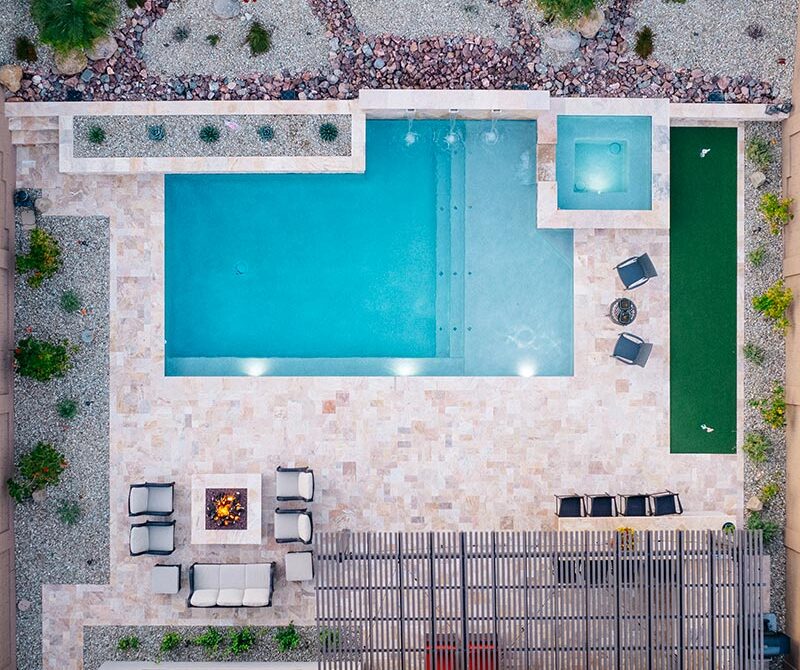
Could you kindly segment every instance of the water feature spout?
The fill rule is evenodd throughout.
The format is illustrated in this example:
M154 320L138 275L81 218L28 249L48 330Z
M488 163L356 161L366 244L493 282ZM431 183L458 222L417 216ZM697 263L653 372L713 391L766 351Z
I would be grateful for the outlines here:
M413 125L416 113L416 109L406 109L406 117L408 122L407 131L404 137L405 144L408 148L417 142L418 134L413 129Z
M453 147L458 140L458 135L456 131L456 116L458 112L458 109L453 108L449 110L450 126L449 130L444 138L445 144L449 147Z
M499 109L493 109L491 112L491 122L490 129L483 134L483 140L485 144L490 145L496 144L499 138L499 134L497 130L497 122L500 111Z

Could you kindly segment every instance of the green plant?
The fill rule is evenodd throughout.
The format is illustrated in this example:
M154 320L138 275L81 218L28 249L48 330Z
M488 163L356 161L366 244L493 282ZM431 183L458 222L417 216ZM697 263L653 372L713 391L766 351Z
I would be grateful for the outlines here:
M536 3L544 14L548 22L556 20L566 23L573 23L582 17L590 13L596 4L595 0L536 0Z
M18 342L14 352L15 367L21 376L28 377L40 381L47 381L55 377L62 377L71 367L71 356L77 349L66 340L58 344L32 337L26 337Z
M216 126L210 125L206 125L201 128L199 132L199 139L205 143L210 144L214 143L218 141L220 137L220 130Z
M231 633L229 645L229 651L235 656L245 653L252 648L256 641L256 634L249 628L245 627Z
M321 124L319 128L319 135L322 140L326 142L332 142L336 140L339 134L337 126L330 122L326 122Z
M271 48L271 43L272 35L270 31L257 21L251 24L246 37L245 42L250 48L251 54L254 57L268 52Z
M653 41L654 39L654 34L652 30L649 26L644 26L635 33L636 40L634 50L639 57L646 60L652 55L654 47Z
M172 631L164 634L160 644L160 653L168 653L176 649L183 642L181 635L176 632Z
M763 348L753 343L746 343L742 349L745 358L752 363L756 365L762 365L765 357L765 352Z
M760 245L754 249L747 254L747 259L749 263L755 267L759 267L762 266L766 259L767 254L766 249L763 245Z
M754 136L746 143L745 154L746 158L754 164L759 170L763 171L768 168L773 158L773 151L770 142L761 136Z
M753 296L752 300L752 304L754 308L772 322L775 330L780 333L785 334L790 324L789 320L785 312L791 304L793 299L793 294L791 289L785 286L783 279L780 279L775 282L762 294Z
M190 31L188 27L184 25L180 25L182 26L177 26L173 29L172 34L173 39L177 42L183 42L188 39L190 35Z
M765 221L769 226L770 232L774 235L779 235L783 227L789 223L793 218L791 207L793 203L793 199L789 198L780 198L774 193L768 192L763 194L758 206L758 210L762 215Z
M71 501L63 500L57 509L57 514L60 521L66 525L73 525L77 523L82 514L81 507L77 501Z
M771 444L767 437L760 433L754 432L750 432L745 435L742 450L750 459L754 463L760 464L765 462L771 449Z
M106 35L115 27L118 11L118 0L31 0L31 15L39 30L39 38L42 42L51 46L57 51L62 53L74 50L88 50L97 39Z
M106 131L101 127L97 125L93 125L88 128L87 132L86 137L89 143L96 145L100 145L104 143L106 139Z
M205 37L205 38L208 43L211 47L215 47L219 42L221 37L217 34L210 34Z
M292 621L286 627L279 627L275 634L275 639L277 643L279 651L284 652L290 651L296 649L300 643L300 635Z
M81 301L79 295L75 291L70 289L62 293L60 300L60 307L66 312L70 314L77 312L81 307Z
M764 544L768 544L780 534L780 526L776 523L770 520L764 519L760 512L752 512L747 520L747 529L753 531L762 531Z
M319 631L320 646L324 649L332 650L338 647L340 643L340 633L337 629L324 628Z
M761 492L761 499L763 504L767 505L778 495L780 491L780 485L776 482L769 482L762 487Z
M166 137L166 132L165 128L163 124L156 124L152 125L147 125L147 136L149 140L155 142L159 142L163 141Z
M268 125L261 125L257 130L258 137L263 141L271 141L274 137L274 130L272 126Z
M16 266L18 271L22 273L31 273L27 278L28 285L33 288L39 288L45 279L52 277L61 267L61 253L60 246L54 237L41 228L35 228L31 231L29 243L29 250L27 254L20 254L16 256Z
M225 639L224 635L214 628L209 627L205 632L194 638L193 643L204 648L207 654L212 654L218 650L221 644Z
M42 490L49 486L54 486L58 484L62 473L67 468L67 463L63 455L50 444L39 441L33 449L20 457L18 467L20 475L20 480L12 479L6 480L10 496L18 503L29 499L35 491Z
M786 424L785 405L785 388L779 383L775 383L768 397L760 399L754 399L750 401L750 405L758 410L766 423L771 427L777 429L783 428Z
M64 398L57 403L57 412L60 417L66 420L72 420L78 413L79 406L76 400L69 398Z
M126 636L119 639L117 646L118 650L122 651L126 651L130 650L134 651L138 649L140 645L140 640L137 636L133 635L131 636Z
M36 62L38 59L37 49L31 39L26 36L18 36L15 40L14 46L15 58L20 61L32 63Z

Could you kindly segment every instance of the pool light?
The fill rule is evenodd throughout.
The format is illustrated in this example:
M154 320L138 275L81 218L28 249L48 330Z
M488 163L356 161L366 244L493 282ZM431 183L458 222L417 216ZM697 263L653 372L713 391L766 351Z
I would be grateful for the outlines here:
M536 374L536 367L533 361L523 361L519 363L517 371L518 376L525 378L530 378Z
M418 369L417 365L414 361L408 360L400 360L395 363L394 370L396 376L412 376L418 373Z
M253 358L255 359L243 359L243 370L246 375L253 377L262 376L266 374L269 368L267 360Z

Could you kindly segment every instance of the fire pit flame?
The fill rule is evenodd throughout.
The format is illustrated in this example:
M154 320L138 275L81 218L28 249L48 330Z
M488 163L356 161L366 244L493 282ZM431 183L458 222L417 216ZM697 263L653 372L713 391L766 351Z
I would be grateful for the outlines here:
M211 494L208 508L209 520L217 527L229 527L239 525L243 518L246 512L245 504L246 500L239 491L226 491L218 493Z

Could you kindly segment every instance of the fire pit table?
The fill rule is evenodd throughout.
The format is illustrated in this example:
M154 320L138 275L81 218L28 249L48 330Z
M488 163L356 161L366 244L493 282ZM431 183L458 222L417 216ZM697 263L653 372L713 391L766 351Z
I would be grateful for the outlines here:
M191 544L261 544L261 474L205 474L192 477L191 512L192 519Z

